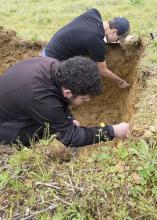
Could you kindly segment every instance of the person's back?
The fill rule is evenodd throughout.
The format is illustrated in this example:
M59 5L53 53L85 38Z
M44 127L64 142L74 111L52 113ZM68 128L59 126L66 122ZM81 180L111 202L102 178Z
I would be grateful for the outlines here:
M130 86L128 82L115 74L110 70L108 68L106 62L106 57L107 53L106 48L106 44L104 38L105 36L107 43L117 42L125 38L129 33L130 27L130 23L126 18L122 17L116 17L111 20L103 22L100 14L97 9L90 9L59 30L51 39L45 47L42 52L42 57L51 57L61 61L78 55L87 56L97 63L98 68L101 75L102 76L111 80L117 84L119 88L127 88Z
M32 92L36 91L40 92L38 86L39 88L39 84L44 88L48 87L48 84L51 88L52 86L50 83L50 73L49 75L50 68L53 64L58 63L58 61L54 59L50 58L47 58L43 60L42 58L34 58L32 59L23 61L14 65L14 66L8 69L0 78L0 121L3 121L3 117L5 122L7 120L13 120L18 118L16 117L20 115L21 112L24 117L24 110L22 113L22 108L24 108L27 103L32 96ZM6 118L3 116L6 115Z
M91 9L81 15L68 24L62 28L55 34L54 35L46 46L45 48L45 52L46 56L55 58L56 59L62 61L60 60L65 60L69 58L74 56L81 55L85 56L88 55L92 60L101 62L104 58L105 44L104 40L103 42L104 34L103 21L102 21L100 13L95 9ZM96 56L94 50L96 50L96 48L95 41L102 49L101 51L99 48L98 56Z
M45 94L47 98L52 96L53 92L56 93L57 88L52 86L55 82L51 78L50 69L53 66L54 71L59 62L57 60L50 58L42 59L44 58L32 58L32 59L21 62L14 65L5 72L0 78L0 142L6 139L8 142L14 140L18 136L22 129L26 131L28 127L32 127L36 124L40 124L41 118L39 122L39 120L33 120L32 114L37 116L40 108L38 103L42 101ZM36 111L33 106L33 104L36 108ZM49 104L53 104L50 101Z

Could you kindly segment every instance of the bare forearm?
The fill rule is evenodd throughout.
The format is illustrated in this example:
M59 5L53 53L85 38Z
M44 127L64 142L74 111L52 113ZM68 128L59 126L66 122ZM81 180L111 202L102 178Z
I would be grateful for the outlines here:
M119 77L110 70L108 69L105 61L103 62L99 62L97 63L99 71L100 71L100 73L102 76L107 78L111 80L117 84L119 88L128 88L130 86L128 82Z
M115 74L110 70L108 69L104 69L106 70L101 71L101 74L102 76L107 78L113 81L118 84L123 83L123 79L122 79Z

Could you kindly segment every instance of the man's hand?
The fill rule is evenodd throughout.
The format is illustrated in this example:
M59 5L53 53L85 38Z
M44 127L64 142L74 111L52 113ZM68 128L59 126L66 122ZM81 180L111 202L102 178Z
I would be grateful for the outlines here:
M128 88L130 85L127 81L123 80L120 82L118 82L118 87L121 88Z
M128 138L129 134L129 124L128 123L124 123L124 122L116 125L112 125L114 132L114 136L118 138L125 139L123 138Z
M76 126L80 126L80 122L76 120L73 120L73 124Z

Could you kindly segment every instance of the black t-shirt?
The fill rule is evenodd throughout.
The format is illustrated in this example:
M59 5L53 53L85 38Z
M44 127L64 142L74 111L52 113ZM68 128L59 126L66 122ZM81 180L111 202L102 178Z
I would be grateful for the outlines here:
M105 60L105 56L106 52L104 38L105 33L104 31L103 22L100 13L95 9L91 9L81 15L68 24L62 28L56 33L54 35L46 46L45 48L45 52L48 57L51 57L61 61L67 59L71 57L80 55L84 56L88 56L93 60L96 62L102 62Z

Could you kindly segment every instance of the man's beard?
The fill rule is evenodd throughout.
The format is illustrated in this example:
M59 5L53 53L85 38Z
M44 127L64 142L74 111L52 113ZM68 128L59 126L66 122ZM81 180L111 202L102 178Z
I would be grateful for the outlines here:
M67 101L68 105L72 105L74 100L77 96L76 95L72 95L70 98L66 98L66 103Z

